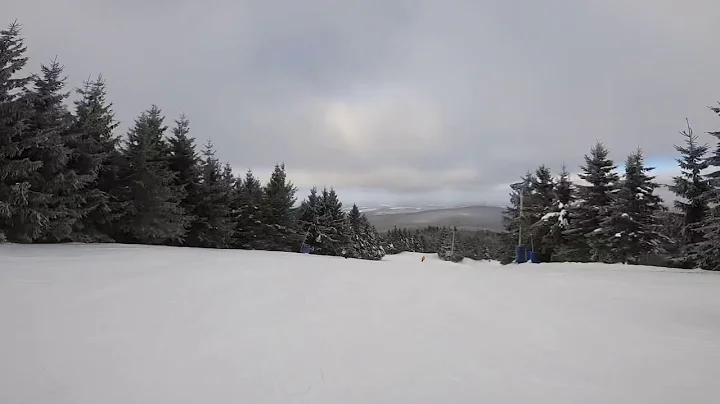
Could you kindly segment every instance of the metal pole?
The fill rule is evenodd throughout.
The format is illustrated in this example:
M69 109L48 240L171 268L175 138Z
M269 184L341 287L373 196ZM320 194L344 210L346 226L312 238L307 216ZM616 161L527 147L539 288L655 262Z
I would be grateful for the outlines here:
M519 218L519 226L518 243L519 247L522 243L522 219L523 209L524 189L524 185L522 189L521 187L520 195L520 199Z
M451 253L451 255L454 255L454 246L455 234L455 230L453 227L452 236Z

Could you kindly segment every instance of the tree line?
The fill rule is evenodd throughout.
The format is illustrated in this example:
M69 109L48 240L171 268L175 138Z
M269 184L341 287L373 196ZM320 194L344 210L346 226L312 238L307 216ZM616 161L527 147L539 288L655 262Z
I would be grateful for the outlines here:
M56 59L40 66L40 74L22 74L28 61L20 26L16 21L0 32L0 241L22 243L89 242L113 242L217 248L236 248L299 252L303 247L316 253L366 259L380 259L384 254L378 233L356 206L346 213L334 189L312 189L309 196L296 207L296 188L287 177L284 164L276 164L268 182L264 184L249 169L244 176L236 177L230 164L220 162L210 140L198 152L188 119L181 115L170 129L161 109L154 105L140 114L124 137L114 134L119 124L115 119L112 104L106 99L106 83L101 74L75 90L78 100L69 109L64 68Z
M538 252L542 261L560 261L646 264L715 270L720 270L720 255L716 252L720 242L720 141L713 150L695 135L688 122L687 129L681 132L685 143L676 147L680 172L668 187L677 197L673 205L674 209L668 209L656 192L660 186L652 174L653 168L646 165L642 150L638 149L626 158L623 173L619 175L607 149L601 142L592 147L579 174L582 184L573 183L565 166L556 177L543 165L533 172L529 172L518 182L511 185L510 203L504 214L506 231L516 240ZM511 262L514 258L512 248L508 248L504 261ZM719 141L720 131L708 133ZM709 107L713 112L720 115L720 107Z
M382 235L382 246L387 254L396 254L402 252L414 252L438 254L441 259L451 261L458 262L465 258L476 260L499 260L504 256L508 246L507 237L503 234L487 230L466 230L441 226L426 226L428 227L413 230L405 228L393 228Z

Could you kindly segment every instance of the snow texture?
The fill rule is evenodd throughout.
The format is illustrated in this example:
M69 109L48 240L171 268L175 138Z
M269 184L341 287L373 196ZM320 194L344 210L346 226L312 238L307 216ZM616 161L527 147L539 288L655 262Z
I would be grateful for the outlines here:
M720 395L720 277L718 273L598 264L530 264L502 266L496 263L465 261L458 264L443 262L433 255L399 254L376 262L288 253L113 245L86 246L0 245L0 359L0 403L107 404L162 403L389 403L633 403L717 403Z

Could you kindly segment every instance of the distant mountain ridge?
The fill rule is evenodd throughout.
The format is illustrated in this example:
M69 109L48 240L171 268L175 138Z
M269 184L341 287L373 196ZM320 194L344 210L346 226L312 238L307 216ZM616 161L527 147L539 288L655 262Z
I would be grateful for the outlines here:
M415 206L401 205L380 205L376 206L364 206L359 208L367 217L370 222L380 231L387 231L394 227L411 229L432 226L453 226L467 230L477 230L484 229L496 231L503 231L503 221L502 217L503 207L482 205L451 206L431 205Z

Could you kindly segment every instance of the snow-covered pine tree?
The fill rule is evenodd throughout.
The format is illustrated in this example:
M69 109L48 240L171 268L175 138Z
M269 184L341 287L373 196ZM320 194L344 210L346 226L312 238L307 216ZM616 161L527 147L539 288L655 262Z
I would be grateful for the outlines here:
M693 267L697 264L693 256L698 253L697 249L698 245L703 239L702 233L698 231L702 221L706 218L709 210L708 201L710 186L708 179L703 176L703 172L709 167L710 162L706 158L709 148L709 144L698 144L698 138L693 132L687 119L687 130L680 133L685 139L685 146L674 146L682 157L676 159L681 171L680 175L673 178L673 184L669 186L670 190L681 199L674 201L674 206L681 212L683 223L678 236L674 238L679 245L678 256L675 260L680 265L686 267Z
M360 240L362 241L361 245L360 256L359 258L369 260L379 260L383 258L385 254L380 237L375 227L371 225L367 218L364 214L361 214L359 221L359 227L358 225Z
M265 243L263 238L265 234L261 206L263 198L263 190L259 180L250 169L246 173L244 181L237 180L236 191L237 207L235 215L235 246L244 249L261 249Z
M200 166L201 160L196 150L195 137L189 136L190 122L183 113L176 122L172 130L172 135L168 140L170 151L168 159L168 167L174 175L173 185L178 188L184 190L180 205L190 223L186 235L182 241L178 240L174 243L197 247L205 246L200 237L207 237L207 222L200 222L198 215L198 206L206 195L201 195L200 184L201 180L204 175ZM212 160L214 151L209 139L205 151L210 151ZM212 164L219 169L219 163L215 159Z
M554 181L553 200L550 211L540 220L546 221L549 228L543 240L544 244L553 246L553 260L558 261L565 260L565 251L568 247L568 241L564 234L564 230L568 227L568 208L570 204L574 199L574 192L573 185L570 179L570 175L564 163L556 181Z
M383 240L383 247L387 254L396 254L401 252L400 231L395 225L394 228L387 231Z
M39 209L45 201L52 196L43 192L31 191L31 181L43 164L41 159L33 157L30 153L31 147L43 141L37 131L30 132L26 129L34 111L28 98L26 86L31 83L32 77L17 75L25 66L28 59L25 55L26 49L19 24L15 21L6 29L0 31L0 241L31 242L42 236L47 226L48 218L44 209Z
M349 234L346 249L346 255L350 258L355 258L371 260L380 260L385 254L380 242L376 229L371 225L364 214L362 214L355 203L346 217L347 221L347 227Z
M591 150L590 155L585 155L585 165L581 167L582 171L579 177L589 185L577 185L577 201L569 206L569 225L563 234L571 241L565 253L567 260L583 262L592 261L602 261L606 259L609 253L609 247L602 244L600 223L612 214L611 208L612 196L616 192L619 179L614 163L609 157L609 150L599 141Z
M543 220L549 213L553 211L554 189L554 182L550 170L544 165L537 168L530 184L530 191L528 196L524 202L524 214L527 218L530 242L529 246L538 253L542 262L549 262L553 255L555 246L546 239L551 229L551 225L548 221Z
M117 167L114 163L118 156L116 148L119 143L119 138L113 134L118 125L112 110L112 104L106 101L105 82L100 74L94 81L86 80L81 88L75 89L80 98L75 103L75 118L71 131L77 135L71 142L70 146L73 151L68 168L75 171L80 175L92 175L93 181L78 192L81 200L83 210L87 211L86 215L75 222L73 239L86 242L103 242L112 241L112 223L116 220L119 207L112 197L110 192L115 186Z
M596 233L605 252L602 261L635 264L647 262L648 258L662 253L662 245L664 237L660 232L657 213L666 209L660 197L653 192L660 186L654 181L654 177L649 174L654 168L645 166L643 152L639 149L628 156L625 165L625 174L620 186L611 203L610 215L605 216L600 225L602 232Z
M344 250L347 255L348 236L347 221L340 202L334 189L325 188L319 193L313 186L307 199L303 201L297 212L298 226L304 240L304 244L310 247L314 253L323 255L342 256Z
M703 239L698 243L694 249L692 256L696 261L698 265L705 269L712 270L720 270L720 259L717 253L717 248L720 243L720 131L713 131L708 133L718 139L715 149L709 156L707 160L711 172L706 177L709 183L710 189L707 193L707 199L709 206L709 212L702 221L698 230L703 235ZM720 107L709 107L714 112L720 116Z
M344 255L343 252L348 241L348 231L346 227L345 214L342 208L342 205L335 190L331 187L330 189L324 188L320 195L320 199L321 213L319 219L320 228L324 229L319 236L322 249L326 254L338 256Z
M235 229L235 224L231 212L231 205L234 191L232 187L232 179L227 178L228 173L223 170L219 161L215 156L215 150L212 142L208 140L202 153L200 170L201 174L201 180L196 191L198 198L194 205L195 218L188 235L189 242L200 247L215 248L228 248L232 245Z
M298 229L302 236L301 246L307 246L313 249L317 249L319 242L316 242L319 238L320 233L322 229L319 228L319 218L321 209L320 202L320 198L316 187L312 187L308 196L305 200L302 201L296 213L296 217L298 224Z
M128 241L146 244L162 244L183 240L190 222L189 218L180 204L186 192L180 186L175 184L175 175L169 168L168 159L170 155L170 148L163 136L168 128L163 124L164 118L160 109L154 104L150 109L142 113L128 133L128 138L121 151L127 162L121 175L124 183L123 199L126 203L127 210L121 220L120 228Z
M63 74L64 68L55 58L49 65L41 64L41 74L35 77L33 90L27 95L35 111L29 122L28 133L36 132L30 137L42 139L32 146L28 154L30 158L41 160L43 164L31 181L31 191L52 195L40 203L38 207L46 212L48 221L41 237L42 241L71 241L75 223L91 211L90 207L85 205L82 190L92 185L95 178L94 173L80 173L68 167L71 159L78 134L70 131L73 118L64 102L70 94L64 91L66 78Z
M362 247L362 242L360 234L360 223L361 213L357 205L354 203L351 209L346 216L347 223L346 226L348 230L348 243L346 249L346 255L351 258L360 258Z
M283 164L276 164L269 180L264 188L262 204L262 213L266 227L265 232L269 244L267 249L282 251L296 251L300 246L302 236L299 237L294 225L293 208L297 199L295 196L297 189L292 182L287 179L284 162Z

